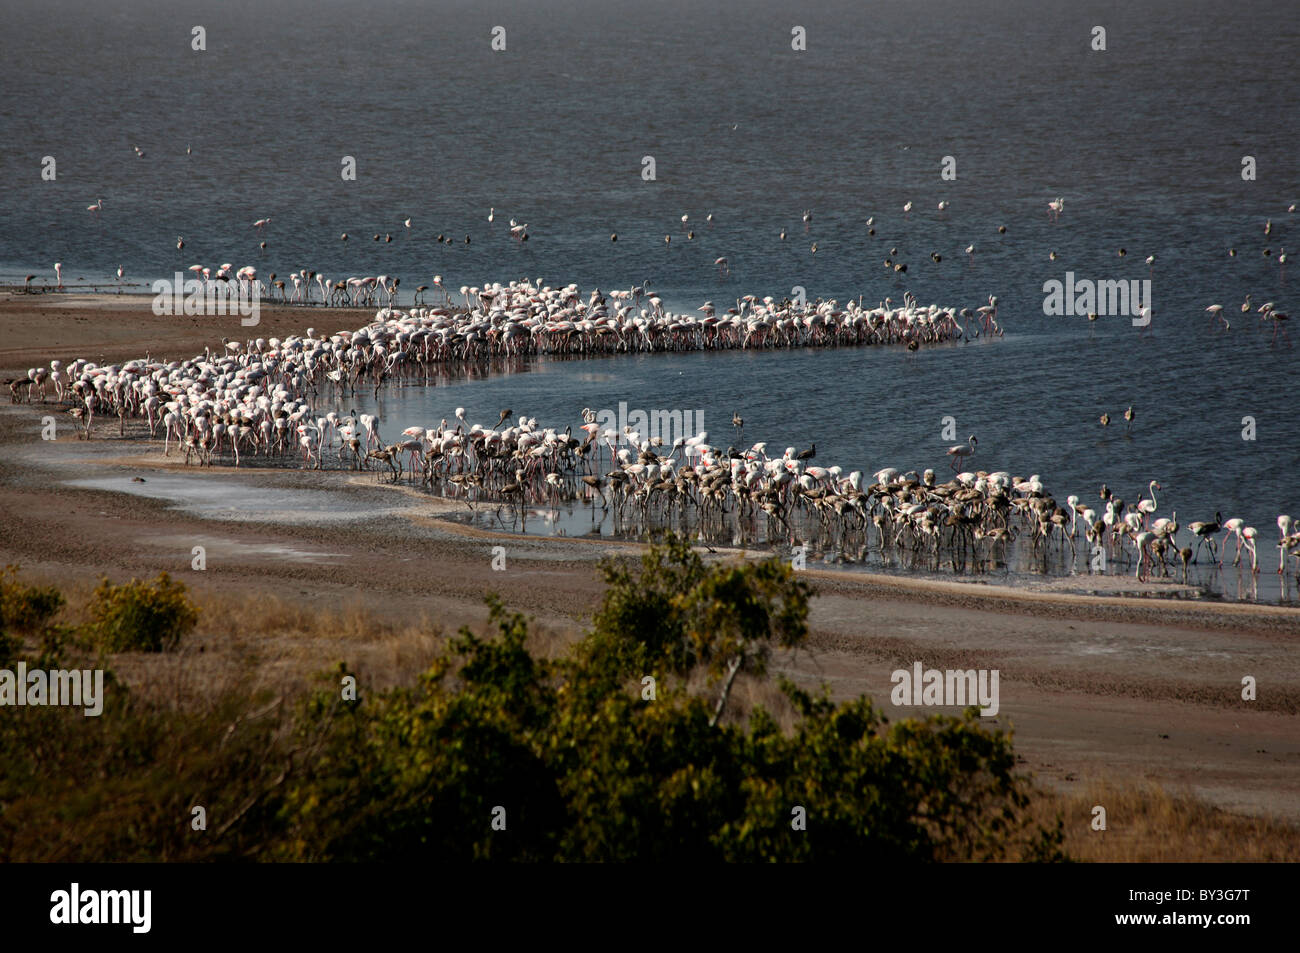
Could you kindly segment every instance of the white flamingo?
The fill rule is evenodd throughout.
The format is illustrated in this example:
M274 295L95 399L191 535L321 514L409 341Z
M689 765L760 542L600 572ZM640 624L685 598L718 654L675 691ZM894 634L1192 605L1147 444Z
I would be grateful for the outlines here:
M955 472L957 468L958 464L964 461L964 459L973 455L978 441L974 435L970 435L966 444L960 444L949 447L945 454L951 457L951 465Z
M1148 518L1158 507L1158 501L1155 494L1156 490L1163 489L1157 481L1153 480L1148 483L1148 491L1151 495L1150 499L1139 499L1137 506L1138 510L1142 515L1142 522L1145 527Z
M1277 524L1279 531L1279 566L1277 571L1280 574L1284 572L1284 562L1286 551L1285 542L1291 534L1293 526L1293 521L1291 516L1284 514L1277 516Z

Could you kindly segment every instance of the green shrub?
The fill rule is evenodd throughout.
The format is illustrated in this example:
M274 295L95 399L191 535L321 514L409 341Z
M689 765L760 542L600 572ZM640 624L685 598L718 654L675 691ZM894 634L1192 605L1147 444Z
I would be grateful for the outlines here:
M65 603L64 598L56 587L26 586L17 580L17 566L9 565L0 574L0 630L22 635L38 634L48 624Z
M334 722L317 755L289 784L283 809L290 829L277 854L290 860L745 861L834 860L930 861L1048 855L1024 819L1027 783L1014 773L1015 759L1009 736L986 730L976 712L889 725L865 697L839 704L782 680L779 686L796 719L791 731L761 707L744 719L723 717L736 672L764 678L771 650L798 647L807 635L808 587L781 561L705 566L685 542L673 539L644 556L640 573L620 562L603 567L609 586L592 632L562 659L537 659L526 648L527 621L490 599L493 639L463 631L415 688L361 695L355 704L339 705L337 688L317 698L299 724L315 737L323 720ZM639 682L648 673L658 680L655 700L642 699ZM687 690L695 672L708 674L704 693ZM505 829L490 825L496 807L505 808ZM798 807L806 811L806 830L791 827Z
M773 651L800 647L806 637L809 588L781 561L705 565L685 542L672 539L646 553L639 572L624 562L605 564L606 594L590 633L558 659L530 653L528 621L490 597L489 636L463 629L415 685L341 699L339 671L295 706L234 692L192 708L114 688L99 718L72 708L34 708L0 720L0 861L48 860L533 861L917 861L992 859L1063 860L1061 832L1033 827L1026 814L1028 783L1017 774L1010 736L985 728L976 712L889 724L866 697L839 703L780 679L781 713L755 707L743 717L726 706L737 675L764 680ZM197 614L181 586L164 574L152 583L102 584L95 591L86 633L108 650L172 648L196 624ZM0 605L50 640L60 631L49 622L62 598L5 578ZM199 834L190 826L194 805L205 806L210 829ZM655 698L642 697L641 678L656 678ZM504 827L492 826L497 809L504 809ZM807 827L791 825L802 807Z
M128 583L113 586L105 577L96 589L88 609L89 620L85 630L91 642L105 651L114 652L134 651L159 652L173 649L197 624L198 610L186 595L186 587L163 572L150 584L133 579Z
M66 602L56 587L26 586L17 580L17 567L10 565L0 572L0 665L6 665L20 654L23 636L40 636L47 645L58 641L60 634L53 630L52 620Z
M59 862L98 863L244 860L257 858L278 840L284 825L276 819L276 787L288 757L277 747L281 708L268 706L266 697L233 692L206 702L201 710L176 710L168 700L140 698L106 679L103 714L86 718L81 708L53 706L4 709L0 722L0 863ZM209 829L200 832L192 827L194 805L204 806Z

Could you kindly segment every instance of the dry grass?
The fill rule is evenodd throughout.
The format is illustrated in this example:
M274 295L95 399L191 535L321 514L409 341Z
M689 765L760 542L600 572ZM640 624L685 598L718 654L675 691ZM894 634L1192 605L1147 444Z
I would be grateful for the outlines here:
M199 585L189 587L189 596L199 609L198 624L175 651L160 653L126 652L111 655L108 664L120 681L146 697L172 701L174 705L197 704L233 691L251 697L265 690L292 697L318 686L321 674L333 670L342 661L358 678L359 684L373 690L411 683L445 647L445 631L423 612L416 617L386 612L380 601L359 593L339 609L317 608L308 598L294 599L267 592L233 592ZM68 601L54 621L74 626L85 623L95 584L89 577L70 579L47 573L21 573L24 582L58 585Z
M313 596L286 596L264 591L233 591L199 583L190 585L189 596L199 608L199 623L177 650L165 653L119 653L108 662L117 677L134 691L177 705L194 704L235 691L251 696L267 690L290 698L320 686L320 679L344 662L364 691L411 684L445 649L451 632L425 612L387 606L382 598L359 591L337 608L322 607ZM82 624L97 580L88 575L75 579L37 571L21 573L25 582L57 585L68 600L56 621L72 625ZM558 657L580 633L531 625L529 649L543 657Z
M1058 813L1064 820L1064 849L1073 860L1095 862L1272 862L1300 860L1300 827L1269 819L1237 815L1205 804L1189 794L1172 793L1154 783L1119 785L1095 782L1080 794L1065 794L1039 789L1031 804L1030 814L1037 823L1054 828ZM1107 831L1094 831L1091 827L1094 805L1106 807Z
M264 689L292 697L319 686L323 675L343 662L364 690L378 690L413 682L417 674L426 669L446 645L441 627L424 616L413 622L398 621L367 605L360 599L337 610L315 609L268 593L243 597L209 594L198 598L201 613L198 628L179 651L163 656L117 656L112 663L119 676L136 690L146 693L176 691L176 697L214 696L236 689L252 695ZM188 680L188 694L178 687L182 679Z

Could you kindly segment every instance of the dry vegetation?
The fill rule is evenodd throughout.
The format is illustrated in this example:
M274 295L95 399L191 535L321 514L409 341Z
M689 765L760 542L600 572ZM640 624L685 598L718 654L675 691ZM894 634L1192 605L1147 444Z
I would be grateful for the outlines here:
M1300 828L1278 821L1234 814L1212 807L1183 792L1169 792L1159 785L1138 783L1122 786L1095 782L1083 793L1067 795L1041 790L1029 808L1036 821L1047 825L1058 814L1065 819L1063 848L1073 860L1089 862L1271 862L1300 860ZM1093 806L1104 805L1107 813L1107 831L1091 830Z
M283 740L291 728L287 714L343 662L368 691L412 685L447 648L449 636L429 617L409 618L379 610L359 596L354 603L335 611L267 592L238 597L200 587L193 594L199 610L199 625L175 651L118 653L105 659L117 679L130 689L137 702L159 711L183 710L204 716L197 729L182 731L155 751L163 758L153 769L163 776L182 777L195 747L218 737L231 737L243 724L260 723L264 741ZM1070 860L1090 862L1149 862L1300 861L1300 828L1281 822L1234 814L1209 806L1185 792L1172 792L1149 782L1121 786L1097 782L1081 793L1064 794L1034 786L1027 820L1050 830L1062 818L1063 850ZM724 724L744 723L757 707L769 712L783 731L790 731L798 715L774 682L744 674L737 679ZM32 836L9 844L12 859L72 859L112 848L112 844L87 842L72 823L57 837ZM60 587L68 601L54 620L69 627L84 623L95 588L88 580L64 581ZM532 629L528 648L539 657L555 658L579 635ZM29 798L9 820L41 816L37 798ZM1092 807L1106 806L1108 831L1091 830ZM704 672L693 673L685 684L692 691L708 687ZM23 573L25 583L56 583L41 574ZM148 800L148 791L135 785L129 792L136 801ZM68 664L87 664L89 659L73 655ZM162 859L185 860L183 849ZM159 813L140 804L144 816Z

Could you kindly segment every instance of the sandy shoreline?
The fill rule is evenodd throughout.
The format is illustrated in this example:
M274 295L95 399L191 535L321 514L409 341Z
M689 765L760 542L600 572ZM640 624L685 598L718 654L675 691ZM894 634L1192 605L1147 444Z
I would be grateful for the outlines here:
M890 672L920 659L927 667L998 668L1002 674L1000 726L1014 725L1017 749L1044 783L1069 791L1094 780L1121 783L1148 779L1234 811L1277 816L1300 824L1300 611L1283 607L1034 591L994 585L809 568L806 575L815 587L810 648L778 666L804 684L827 680L837 695L870 694L893 718L922 713L889 705ZM484 619L483 594L491 590L550 630L572 637L597 604L601 587L593 569L600 556L639 552L637 544L503 535L450 523L439 516L458 505L374 483L374 476L271 469L204 468L203 480L239 483L256 492L332 493L362 513L328 522L241 522L195 515L162 499L65 485L83 478L191 479L198 476L143 442L110 440L76 441L71 428L53 445L39 440L40 405L0 405L0 561L43 576L86 583L106 572L116 578L168 570L202 594L265 591L318 607L358 605L395 617L429 616L448 628ZM362 326L374 312L263 307L259 327L241 329L238 318L155 318L138 296L32 295L0 295L0 326L8 332L0 356L0 376L58 359L186 358L221 339ZM1258 701L1242 702L1239 684L1249 674L1260 682ZM192 545L208 549L208 569L200 574L189 569ZM491 571L491 546L506 549L507 571ZM117 436L116 422L104 422L104 436ZM1133 580L1115 580L1119 590L1134 590Z

